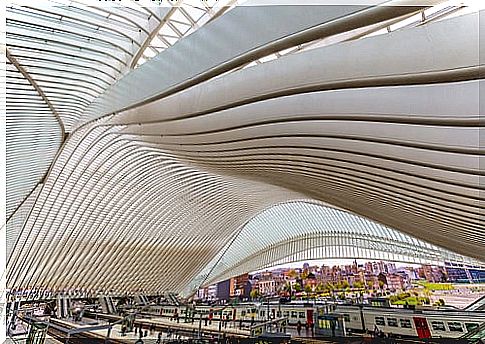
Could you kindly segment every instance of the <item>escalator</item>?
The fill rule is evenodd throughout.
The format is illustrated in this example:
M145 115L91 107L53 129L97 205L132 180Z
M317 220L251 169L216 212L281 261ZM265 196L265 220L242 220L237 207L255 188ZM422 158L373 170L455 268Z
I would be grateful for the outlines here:
M485 296L482 296L482 297L475 301L469 305L463 310L467 311L485 311Z

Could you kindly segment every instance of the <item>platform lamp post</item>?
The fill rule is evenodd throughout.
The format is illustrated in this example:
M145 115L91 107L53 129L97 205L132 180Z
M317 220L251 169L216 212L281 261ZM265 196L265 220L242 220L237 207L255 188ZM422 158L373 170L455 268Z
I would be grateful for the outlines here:
M223 319L222 316L222 310L219 318L218 334L218 341L219 343L221 339L222 323Z
M281 298L278 298L278 312L280 315L279 317L281 318L282 317L281 306Z
M267 314L266 318L268 322L270 319L270 314L269 316L270 310L270 300L269 296L266 297L267 307Z

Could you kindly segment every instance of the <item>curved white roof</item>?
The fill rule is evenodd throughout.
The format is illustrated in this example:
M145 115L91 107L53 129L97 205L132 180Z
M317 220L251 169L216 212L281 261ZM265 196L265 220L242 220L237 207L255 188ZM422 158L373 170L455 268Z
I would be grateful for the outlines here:
M7 9L7 284L10 289L44 288L56 291L79 288L96 292L150 292L187 290L246 271L296 259L352 257L435 263L446 260L480 266L485 258L480 160L479 129L480 49L478 18L482 12L440 21L447 14L457 15L463 8L338 6L309 8L304 6L243 7L219 6L142 7L134 2L129 8L87 6L85 1L51 1L46 5L9 5ZM264 30L265 20L272 22L272 30ZM392 33L375 35L383 29Z

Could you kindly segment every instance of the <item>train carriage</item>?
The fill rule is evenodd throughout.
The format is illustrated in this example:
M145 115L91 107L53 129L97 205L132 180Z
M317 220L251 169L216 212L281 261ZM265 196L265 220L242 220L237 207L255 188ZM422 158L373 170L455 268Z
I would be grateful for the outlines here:
M185 316L205 319L212 321L224 320L245 323L243 324L255 323L277 318L287 318L289 325L293 326L300 322L304 327L313 325L316 308L322 309L327 314L340 314L344 320L346 331L350 332L382 331L387 335L391 334L400 337L427 338L457 338L476 329L485 322L485 312L481 311L469 312L465 311L445 309L431 310L417 310L388 307L378 307L358 305L350 305L295 303L282 304L271 302L269 303L241 303L237 305L218 306L200 305L196 306L194 310L188 311L185 306L150 306L146 312L154 315L173 319L176 313L181 321Z
M346 306L337 306L336 313L343 315L347 330L355 332L376 331L381 331L388 335L404 337L433 338L457 338L476 329L480 324L485 322L485 313L481 312L470 312L454 310L418 311L405 309L372 307Z

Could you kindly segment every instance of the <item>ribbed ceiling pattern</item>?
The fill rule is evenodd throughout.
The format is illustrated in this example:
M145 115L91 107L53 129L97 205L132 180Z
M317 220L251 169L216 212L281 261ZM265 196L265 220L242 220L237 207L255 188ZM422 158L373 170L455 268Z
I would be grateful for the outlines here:
M128 70L132 60L164 19L169 9L162 7L154 7L149 11L137 5L125 11L117 7L100 7L86 6L87 1L54 0L37 6L20 6L11 1L6 10L7 28L7 45L10 52L41 88L61 117L67 133L71 131L71 127L88 105Z
M16 245L26 220L28 217L42 186L42 183L36 187L20 206L17 210L9 220L6 225L6 257L10 256L12 250Z
M62 142L62 129L54 114L36 90L12 63L7 62L6 67L7 84L6 91L6 153L8 157L6 164L7 204L6 213L8 219L44 177Z
M118 292L141 289L152 292L156 290L180 290L223 248L234 229L240 227L253 214L262 211L266 204L294 198L302 198L300 194L257 182L245 181L245 194L240 194L241 180L208 173L182 163L176 158L159 150L142 145L118 133L119 128L100 125L95 127L76 132L54 165L51 178L45 184L10 260L9 273L9 286L38 285L57 290L76 286L92 290L113 290ZM160 276L179 276L167 279ZM25 261L26 267L18 264Z
M11 289L44 288L55 290L78 288L98 292L142 292L180 291L197 286L197 281L214 281L230 275L228 268L240 272L288 259L384 255L390 249L390 258L416 262L449 259L479 264L485 259L482 191L479 158L483 155L479 143L479 94L482 65L479 58L478 13L399 32L307 51L192 85L179 88L175 76L166 86L172 90L159 100L135 99L143 89L159 80L151 68L161 62L155 58L134 71L127 80L150 80L127 87L121 81L111 89L119 101L110 105L105 95L98 110L125 106L131 110L112 113L94 111L69 137L59 152L8 257L7 285ZM253 217L276 204L303 199L320 204L304 206L318 219L319 230L306 218L298 222L301 227L274 232L265 225L264 214L258 227L244 226L259 222ZM320 207L325 204L339 207L405 233L399 234L390 229L335 210ZM327 223L332 216L341 216L356 225L345 229ZM256 231L262 237L249 250L245 247ZM468 259L451 253L444 248L479 260ZM372 242L365 238L358 233L370 234ZM368 16L358 16L358 25Z
M317 203L299 202L289 202L271 207L253 218L239 231L235 239L230 241L223 251L222 255L215 257L204 272L193 281L199 283L190 287L195 288L203 284L207 285L253 270L257 270L275 265L319 257L334 258L363 258L381 260L441 264L445 261L462 262L472 265L477 262L440 248L358 216Z

